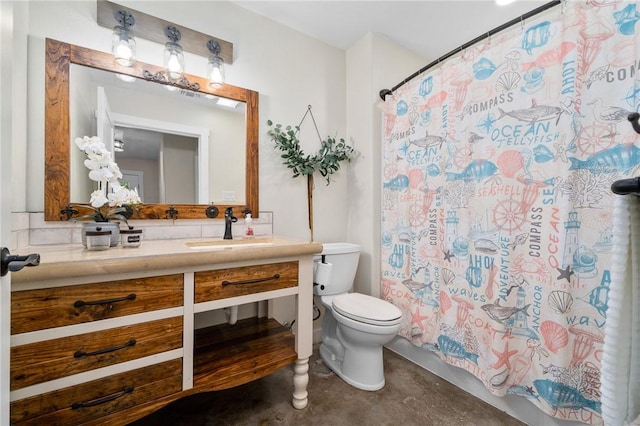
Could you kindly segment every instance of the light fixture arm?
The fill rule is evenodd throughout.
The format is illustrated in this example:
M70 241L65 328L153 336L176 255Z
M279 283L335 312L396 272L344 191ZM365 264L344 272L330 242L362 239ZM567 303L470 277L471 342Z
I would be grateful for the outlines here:
M167 26L164 32L166 36L171 42L176 43L180 40L182 36L180 30L178 29L174 26Z
M207 47L210 52L216 56L219 56L221 49L220 44L216 41L212 39L209 39L207 43Z
M127 28L132 27L135 23L135 19L133 15L129 12L126 10L119 10L114 13L114 16L119 25L125 28Z

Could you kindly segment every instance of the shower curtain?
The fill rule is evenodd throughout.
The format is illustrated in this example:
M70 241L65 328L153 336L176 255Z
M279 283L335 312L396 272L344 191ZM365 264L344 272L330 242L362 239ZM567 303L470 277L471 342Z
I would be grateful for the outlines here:
M383 141L382 238L382 297L400 307L404 313L400 335L426 350L436 352L443 361L471 372L495 395L518 394L555 418L602 425L600 372L611 277L614 197L609 188L614 180L639 175L640 139L626 120L629 113L638 110L640 86L639 28L640 10L636 1L567 1L464 50L397 89L385 102Z

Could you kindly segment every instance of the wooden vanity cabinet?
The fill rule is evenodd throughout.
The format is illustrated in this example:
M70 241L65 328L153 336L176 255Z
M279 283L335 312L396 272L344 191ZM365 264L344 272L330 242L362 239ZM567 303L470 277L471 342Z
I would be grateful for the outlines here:
M200 392L225 389L247 383L294 363L293 404L298 409L307 405L308 359L311 353L311 257L300 258L295 257L215 264L178 272L148 276L148 271L139 276L134 272L109 276L74 278L68 283L63 280L25 282L13 287L11 304L10 415L12 425L124 425L142 417L181 397ZM297 320L308 333L295 335L271 317L241 319L235 324L222 324L195 330L194 320L197 313L292 295L296 296ZM300 285L301 280L309 283L309 289Z
M240 385L264 376L294 362L297 358L294 335L286 328L273 319L261 318L249 318L232 325L224 324L195 331L194 358L194 387L210 390L220 390ZM212 301L222 301L237 297L249 297L273 291L285 291L298 287L298 261L291 261L196 272L194 278L196 304L205 304Z
M61 424L78 425L173 394L178 394L182 389L183 306L184 282L182 274L132 279L76 285L43 287L12 292L10 372L11 412L10 416L12 424Z

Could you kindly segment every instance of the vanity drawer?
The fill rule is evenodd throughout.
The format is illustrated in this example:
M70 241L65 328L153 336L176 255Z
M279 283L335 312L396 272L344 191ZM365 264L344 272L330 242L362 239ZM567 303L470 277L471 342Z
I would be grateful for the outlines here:
M140 313L153 310L182 306L183 302L183 274L172 275L68 286L32 290L14 291L11 295L11 334L16 334L45 329Z
M182 347L183 318L181 316L95 332L12 347L10 360L11 370L10 388L13 390L90 370L115 364Z
M195 302L198 303L280 289L298 286L298 261L277 263L223 269L195 273Z
M10 406L10 421L12 425L77 425L98 419L104 416L162 398L181 391L182 387L182 359L178 359L115 375L59 390L12 402Z

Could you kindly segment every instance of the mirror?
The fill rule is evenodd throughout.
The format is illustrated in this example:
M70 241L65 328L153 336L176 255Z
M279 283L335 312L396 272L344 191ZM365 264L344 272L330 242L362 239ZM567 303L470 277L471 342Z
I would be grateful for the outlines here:
M205 218L209 200L222 212L230 206L238 216L247 208L257 217L258 210L258 92L226 84L218 89L208 89L205 78L185 74L190 83L199 83L199 91L177 90L172 93L181 98L188 98L195 103L212 102L207 98L224 98L242 103L232 110L212 108L206 115L205 124L186 122L183 106L150 108L130 105L123 96L113 96L105 81L105 76L91 77L85 72L89 69L99 70L138 78L135 84L149 85L154 92L168 92L162 83L147 82L143 76L144 69L154 74L162 68L153 65L137 62L132 69L116 65L111 54L47 39L45 65L46 78L45 93L45 220L67 220L67 205L73 204L79 215L86 214L76 203L87 203L88 193L81 180L88 175L73 140L77 136L96 134L96 126L93 115L99 90L86 89L85 81L96 81L90 87L99 86L107 93L106 101L112 111L109 116L111 132L131 142L142 137L166 140L163 155L168 155L174 139L195 138L196 153L189 153L193 167L185 168L197 175L191 189L192 198L179 196L171 197L169 187L176 186L179 178L169 162L165 162L164 173L148 171L149 176L164 174L165 180L150 180L145 177L140 163L135 164L116 153L116 161L126 163L127 181L142 179L149 195L135 211L131 219L159 219L168 217L167 210L172 206L177 210L179 219ZM222 130L222 119L236 122L232 130ZM128 99L152 96L136 91L133 97L131 89L127 88ZM82 77L82 86L75 83L78 72ZM226 156L226 160L216 164L216 159ZM98 130L105 125L98 120ZM107 78L114 80L114 74L108 74Z

